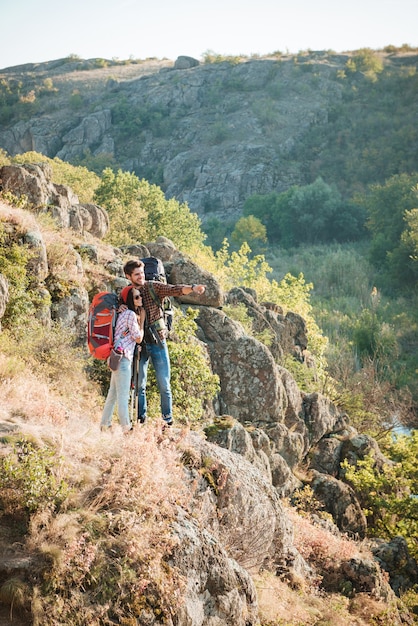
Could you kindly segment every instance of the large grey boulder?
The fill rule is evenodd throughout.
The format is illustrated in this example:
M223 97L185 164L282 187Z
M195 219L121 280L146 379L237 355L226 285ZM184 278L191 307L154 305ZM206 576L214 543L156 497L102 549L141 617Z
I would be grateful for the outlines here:
M221 384L220 399L222 413L229 414L242 422L270 422L283 421L287 400L285 390L273 356L267 347L254 338L246 335L241 325L227 317L221 310L200 306L197 322L201 330L201 338L208 346L213 371L219 375Z
M221 543L228 547L228 553L243 567L252 571L259 571L264 568L272 570L294 567L306 573L307 567L294 547L292 526L283 506L278 492L260 469L239 454L204 440L195 433L190 433L187 440L183 457L188 465L190 483L195 486L194 502L200 509L204 519L206 529L220 539Z
M69 226L75 231L83 234L88 233L97 238L102 239L108 231L109 227L109 218L106 210L96 204L90 203L72 205L69 212Z
M309 394L303 394L303 418L309 434L309 441L310 445L314 445L324 436L339 432L346 433L349 425L348 415L342 412L326 397L316 392Z
M327 475L318 473L314 470L311 485L316 497L324 504L325 508L333 517L335 523L341 531L357 539L364 539L366 534L367 524L365 516L353 489L348 485L337 479Z
M182 55L178 57L177 58L176 60L173 68L181 70L199 66L199 64L200 64L198 60L194 58L189 56Z
M204 284L206 287L205 293L200 296L193 294L183 295L179 297L179 301L186 304L197 304L210 307L219 307L223 305L224 299L224 295L218 282L214 276L209 272L201 268L194 262L186 258L177 258L172 265L169 280L171 284Z
M87 316L89 305L89 300L88 293L84 287L80 286L75 286L70 289L70 294L55 301L51 304L51 315L53 320L60 322L63 327L67 328L81 341L86 341Z
M175 623L180 625L195 626L255 626L257 622L257 598L255 586L248 572L229 556L222 544L208 531L189 518L181 511L177 520L173 525L173 534L178 540L177 546L174 548L171 559L176 568L185 576L187 581L183 601L175 616Z
M44 162L36 164L12 165L3 166L0 170L0 177L2 181L3 189L11 192L18 197L26 196L29 203L35 207L41 207L49 205L55 205L63 209L69 209L72 204L78 203L78 198L69 187L62 185L54 185L52 182L52 168L48 163Z

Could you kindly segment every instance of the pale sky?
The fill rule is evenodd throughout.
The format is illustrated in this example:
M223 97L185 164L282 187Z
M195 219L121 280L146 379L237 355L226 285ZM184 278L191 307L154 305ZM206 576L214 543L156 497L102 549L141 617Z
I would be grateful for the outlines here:
M174 59L183 54L200 59L205 52L210 51L223 55L264 55L276 51L295 53L301 50L332 50L339 52L364 48L380 49L389 44L400 46L405 43L418 48L418 0L291 0L48 0L0 0L0 69L21 64L49 61L75 54L84 59L99 57L110 59L143 59L151 57Z

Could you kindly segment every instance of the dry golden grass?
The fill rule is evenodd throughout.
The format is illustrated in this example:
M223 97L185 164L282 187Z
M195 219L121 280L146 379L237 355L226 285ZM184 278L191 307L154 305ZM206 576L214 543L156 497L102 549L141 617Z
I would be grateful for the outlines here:
M307 517L299 515L294 508L288 507L287 512L293 523L294 531L294 542L295 546L303 557L307 561L323 567L330 562L342 561L361 556L366 557L365 549L360 551L360 544L354 542L340 535L335 535L324 528L314 525ZM373 558L370 552L367 553L368 558Z
M32 600L36 597L36 622L45 626L60 623L77 623L75 614L87 615L91 625L98 624L107 610L116 618L124 619L126 607L139 618L146 610L160 616L170 614L182 599L183 579L166 561L174 545L170 526L177 514L177 506L187 507L190 496L185 486L176 442L162 435L160 424L150 423L135 430L131 436L125 436L117 424L111 433L101 434L99 428L100 411L93 411L81 397L78 405L68 409L64 398L56 396L54 390L27 370L0 381L0 391L3 399L0 419L6 428L16 427L19 434L41 446L45 444L54 446L62 461L60 472L73 490L61 510L40 509L31 517L25 542L26 548L39 562L38 569L44 582L51 590L50 595L33 591ZM5 355L1 355L0 364L5 361ZM32 596L28 592L26 606ZM97 606L86 606L95 601Z
M336 593L323 593L316 589L306 587L295 589L269 572L252 578L256 584L259 609L259 626L393 626L401 623L397 614L396 606L389 606L385 602L374 599L369 594L359 593L352 599Z
M9 223L14 225L22 232L33 230L39 231L39 225L34 215L27 211L19 208L14 208L0 199L0 221Z

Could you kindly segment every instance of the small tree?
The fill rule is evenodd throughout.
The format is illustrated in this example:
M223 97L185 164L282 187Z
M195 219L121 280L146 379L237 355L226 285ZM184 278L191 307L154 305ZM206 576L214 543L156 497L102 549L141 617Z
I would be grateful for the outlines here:
M187 205L178 203L175 199L166 200L162 191L158 186L150 184L145 180L140 180L135 174L119 170L115 173L108 168L103 171L102 181L95 194L95 200L108 210L110 221L110 228L106 238L108 242L114 245L125 245L141 241L151 241L160 236L165 236L171 239L178 248L186 251L197 245L202 245L205 236L200 227L200 221L197 215L191 212Z
M264 252L264 245L267 241L267 233L266 228L262 222L256 217L250 215L247 217L241 217L237 222L231 236L231 241L239 247L246 241L255 252Z

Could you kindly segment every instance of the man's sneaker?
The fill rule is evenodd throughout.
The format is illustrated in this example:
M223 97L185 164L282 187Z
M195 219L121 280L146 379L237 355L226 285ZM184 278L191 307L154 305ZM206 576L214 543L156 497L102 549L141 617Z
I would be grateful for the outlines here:
M138 423L143 424L144 424L147 419L147 415L142 415L144 416L138 416Z
M173 422L173 418L170 416L163 416L164 427L168 427L172 426Z
M109 426L105 425L100 425L100 431L103 432L110 432L112 431L112 427L110 424Z

